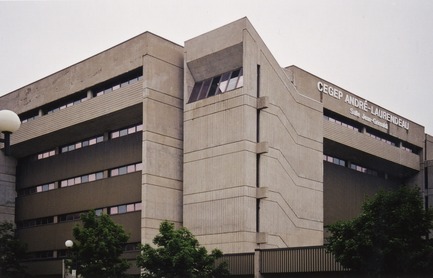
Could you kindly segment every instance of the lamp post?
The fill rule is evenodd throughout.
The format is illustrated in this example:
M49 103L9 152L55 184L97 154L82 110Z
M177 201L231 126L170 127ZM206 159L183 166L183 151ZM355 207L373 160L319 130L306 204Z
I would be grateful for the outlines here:
M65 243L65 247L66 245L67 249L71 249L72 248L74 244L72 240L66 240ZM77 277L77 270L75 266L75 269L72 269L72 274L71 272L72 277ZM74 265L77 266L77 262L75 257L75 261Z
M14 132L20 128L21 122L18 116L15 112L8 110L1 110L0 113L0 130L4 135L4 139L0 139L0 142L4 143L4 152L6 156L10 156L10 134Z

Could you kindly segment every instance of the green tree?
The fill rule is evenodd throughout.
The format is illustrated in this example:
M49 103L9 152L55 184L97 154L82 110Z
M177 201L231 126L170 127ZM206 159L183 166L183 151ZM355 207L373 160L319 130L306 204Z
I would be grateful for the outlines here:
M123 277L125 272L130 266L126 259L121 258L125 246L130 236L124 231L123 227L113 222L109 215L105 214L97 216L93 210L89 212L81 214L81 219L82 225L77 225L73 230L73 235L75 239L72 249L70 253L71 260L66 263L69 268L76 269L78 274L86 278L114 278Z
M349 268L353 271L364 273L374 276L379 276L385 274L400 274L405 273L410 274L427 272L432 270L433 263L432 256L432 244L428 237L429 230L433 228L433 211L429 209L425 210L419 189L415 187L402 186L397 190L379 192L363 204L362 213L355 219L348 221L341 221L327 227L331 234L327 241L326 247L344 267Z
M222 251L215 249L208 254L206 248L199 245L198 241L188 229L184 228L175 229L174 224L167 221L163 221L160 226L159 233L152 242L157 246L154 248L147 244L141 247L141 254L137 258L137 266L141 267L144 272L141 277L149 278L153 277L164 278L190 278L221 277L229 274L225 263L216 264L216 260L222 257Z
M20 277L24 272L24 267L20 263L25 257L27 246L18 239L16 235L16 231L12 222L5 221L0 223L0 277Z

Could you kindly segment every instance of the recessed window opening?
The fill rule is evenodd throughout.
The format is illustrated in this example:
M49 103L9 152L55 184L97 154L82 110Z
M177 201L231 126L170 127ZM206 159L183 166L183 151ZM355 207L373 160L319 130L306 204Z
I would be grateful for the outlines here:
M111 215L121 214L131 212L137 211L141 211L141 202L137 202L139 203L134 203L126 204L115 206L108 208L108 214Z
M119 130L113 131L110 134L110 139L112 139L128 135L134 133L139 132L143 130L143 125L141 124L130 127L124 128L123 128Z
M230 91L239 88L243 86L243 69L241 68L233 71L227 72L221 75L216 76L199 82L196 82L193 88L189 101L189 103L206 98L210 97Z
M143 170L142 169L142 163L140 162L141 163L132 164L116 168L110 170L110 177L119 176L117 175L122 175L139 171Z
M122 87L128 86L142 80L143 78L143 73L142 66L129 72L111 79L103 82L94 86L74 93L64 98L48 104L42 107L40 107L24 113L20 115L20 118L23 123L30 121L40 116L39 114L39 110L42 109L42 114L44 115L53 113L67 108L78 104L87 101L89 98L86 92L90 91L93 92L93 97L99 96L116 90Z
M68 145L62 147L61 149L61 153L63 153L71 151L85 147L90 146L95 144L100 143L104 141L104 139L103 135L99 135L99 136L94 137L81 141Z
M37 154L37 159L39 160L43 159L56 155L56 150L54 149L50 150L49 150L42 153Z
M395 141L387 136L388 135L382 134L369 128L366 129L366 134L375 139L379 141L381 141L388 144L392 146L396 146L397 145Z
M328 121L342 126L355 131L361 132L362 129L361 129L360 125L353 121L342 116L332 112L328 110L325 110L324 113L324 119Z

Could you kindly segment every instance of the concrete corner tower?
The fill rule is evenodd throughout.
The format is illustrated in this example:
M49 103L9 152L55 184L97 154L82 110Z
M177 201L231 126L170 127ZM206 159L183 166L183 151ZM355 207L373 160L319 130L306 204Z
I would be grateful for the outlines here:
M323 163L322 104L298 93L248 20L244 18L187 41L185 45L184 120L184 149L183 224L195 234L202 244L210 248L219 248L226 253L252 252L258 248L274 248L319 245L323 243Z

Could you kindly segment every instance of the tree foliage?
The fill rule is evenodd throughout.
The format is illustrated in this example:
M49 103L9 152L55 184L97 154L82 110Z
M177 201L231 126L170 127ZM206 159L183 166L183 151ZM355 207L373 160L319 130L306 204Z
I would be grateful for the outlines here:
M327 227L332 234L328 239L327 250L335 255L336 260L344 266L354 271L375 275L402 273L421 273L433 270L432 243L428 238L429 232L433 227L433 210L424 208L419 188L403 186L396 191L381 191L363 204L362 213L355 219L348 221L341 221Z
M146 243L141 249L142 253L137 258L137 265L145 270L141 277L151 278L155 277L174 278L194 278L217 277L221 277L228 274L226 262L216 265L216 260L222 257L222 252L216 249L211 251L208 255L206 248L199 245L198 241L188 229L184 228L175 229L174 224L164 220L160 225L159 234L154 238L153 243L157 246L154 248Z
M20 263L25 257L27 246L18 239L16 235L16 231L12 222L5 221L0 223L0 277L17 277L24 273L24 267Z
M68 262L68 268L77 269L78 274L86 278L106 278L123 277L125 272L130 266L126 259L121 258L125 246L130 236L124 231L123 227L113 222L109 215L105 214L97 216L94 211L90 211L81 215L82 226L78 224L73 230L73 235L75 239L71 254L72 260Z

